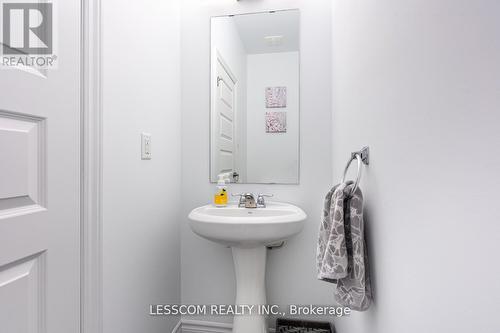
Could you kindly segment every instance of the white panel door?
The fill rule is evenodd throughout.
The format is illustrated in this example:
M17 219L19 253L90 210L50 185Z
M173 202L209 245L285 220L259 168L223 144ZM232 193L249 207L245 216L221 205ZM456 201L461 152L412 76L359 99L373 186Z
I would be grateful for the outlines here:
M0 69L0 333L78 333L80 323L80 116L80 0L75 0L54 1L54 41L57 45L57 68L40 72L17 69ZM36 13L31 13L24 18L38 20ZM30 40L36 38L30 33ZM15 47L27 46L21 43Z
M216 155L217 167L216 174L231 172L235 172L235 166L236 144L235 140L236 134L236 125L235 84L235 80L229 75L229 70L225 68L219 60L217 63L217 91L215 104L216 110L215 129L216 127Z

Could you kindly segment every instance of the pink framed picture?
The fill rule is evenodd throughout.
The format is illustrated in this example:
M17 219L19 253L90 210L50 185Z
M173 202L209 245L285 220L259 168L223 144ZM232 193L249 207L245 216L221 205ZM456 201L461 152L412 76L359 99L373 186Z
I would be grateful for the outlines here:
M287 103L287 99L286 96L287 92L287 88L285 87L266 87L265 92L266 108L285 108Z
M286 118L286 113L284 112L266 112L265 117L266 134L267 133L284 133L287 131Z

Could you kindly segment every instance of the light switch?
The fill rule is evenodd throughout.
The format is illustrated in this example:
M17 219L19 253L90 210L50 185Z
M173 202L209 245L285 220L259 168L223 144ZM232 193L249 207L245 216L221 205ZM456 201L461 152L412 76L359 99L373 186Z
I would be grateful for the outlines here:
M141 133L141 159L146 160L150 160L151 158L151 134L149 133Z

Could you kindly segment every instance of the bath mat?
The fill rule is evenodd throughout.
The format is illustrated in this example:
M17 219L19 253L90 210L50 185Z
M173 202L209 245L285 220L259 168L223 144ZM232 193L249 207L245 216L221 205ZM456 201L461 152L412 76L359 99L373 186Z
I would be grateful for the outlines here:
M305 333L303 332L312 333L335 333L335 329L330 323L326 322L309 321L303 320L288 319L278 318L276 321L276 333Z

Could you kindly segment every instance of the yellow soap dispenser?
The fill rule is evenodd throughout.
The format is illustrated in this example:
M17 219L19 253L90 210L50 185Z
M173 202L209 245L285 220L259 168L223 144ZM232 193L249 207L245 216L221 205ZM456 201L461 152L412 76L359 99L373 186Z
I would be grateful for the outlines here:
M225 182L224 174L218 174L217 190L214 196L214 205L218 207L223 207L227 206L228 201L228 197L226 181Z

